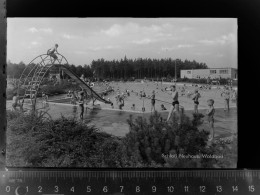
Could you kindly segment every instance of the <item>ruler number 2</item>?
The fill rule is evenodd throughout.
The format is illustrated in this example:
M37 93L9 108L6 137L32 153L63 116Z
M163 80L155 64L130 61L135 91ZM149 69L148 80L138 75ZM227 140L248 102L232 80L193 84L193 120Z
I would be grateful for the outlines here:
M38 192L41 193L42 193L42 186L38 186Z
M204 186L200 186L200 192L206 192L206 187Z

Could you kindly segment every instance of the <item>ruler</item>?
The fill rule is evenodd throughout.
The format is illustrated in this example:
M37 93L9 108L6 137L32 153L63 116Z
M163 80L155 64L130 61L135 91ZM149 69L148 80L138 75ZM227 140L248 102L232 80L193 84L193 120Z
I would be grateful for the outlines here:
M140 170L91 170L33 170L29 170L23 171L4 171L0 172L0 195L64 195L87 194L104 194L108 195L143 194L158 194L162 195L167 194L182 194L186 195L207 194L221 194L234 195L260 194L260 170Z

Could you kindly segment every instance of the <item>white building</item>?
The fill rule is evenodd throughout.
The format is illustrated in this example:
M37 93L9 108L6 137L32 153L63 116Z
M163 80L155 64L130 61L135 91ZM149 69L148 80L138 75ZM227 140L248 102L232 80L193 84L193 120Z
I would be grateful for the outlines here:
M181 78L199 79L211 77L209 78L213 79L220 78L224 78L237 79L237 69L233 68L212 68L208 69L201 69L185 70L181 70Z

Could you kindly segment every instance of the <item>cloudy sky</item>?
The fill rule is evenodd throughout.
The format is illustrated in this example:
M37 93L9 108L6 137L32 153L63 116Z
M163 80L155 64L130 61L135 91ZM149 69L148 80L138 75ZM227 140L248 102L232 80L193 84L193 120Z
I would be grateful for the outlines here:
M124 58L125 54L128 58L155 58L159 59L164 58L178 58L183 60L187 59L205 63L210 67L232 67L237 68L237 32L238 28L236 19L201 18L199 19L193 18L103 18L7 18L7 60L17 63L21 61L28 63L36 56L44 53L56 43L60 44L59 45L58 51L67 58L68 62L72 64L79 65L90 64L93 60L103 58L107 60L119 59Z

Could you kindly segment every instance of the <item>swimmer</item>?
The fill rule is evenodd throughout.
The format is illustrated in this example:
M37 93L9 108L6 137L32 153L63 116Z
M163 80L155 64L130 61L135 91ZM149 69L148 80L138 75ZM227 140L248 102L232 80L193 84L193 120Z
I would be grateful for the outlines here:
M22 106L24 106L20 103L19 99L20 101L20 99L19 95L15 92L13 96L13 101L12 106L15 111L16 109L16 107L19 106L21 111L23 110Z
M151 97L151 112L154 111L155 113L155 92L153 89Z
M210 99L207 101L208 105L208 111L207 109L206 114L208 118L208 125L209 123L210 132L209 141L212 141L214 138L214 116L215 110L213 106L214 104L214 100L212 99Z
M81 113L80 111L80 119L83 119L84 109L84 93L82 90L79 94L79 101L78 102Z
M162 111L167 110L164 105L165 104L161 104L161 109L164 110Z
M178 92L176 91L176 87L177 86L173 85L171 87L171 92L170 96L171 94L173 101L172 99L172 103L167 119L168 122L174 110L176 109L177 113L179 113L179 105L178 96Z
M195 89L195 92L193 96L192 100L194 100L194 113L198 113L198 107L199 103L198 99L201 97L200 92L199 94L197 89Z

